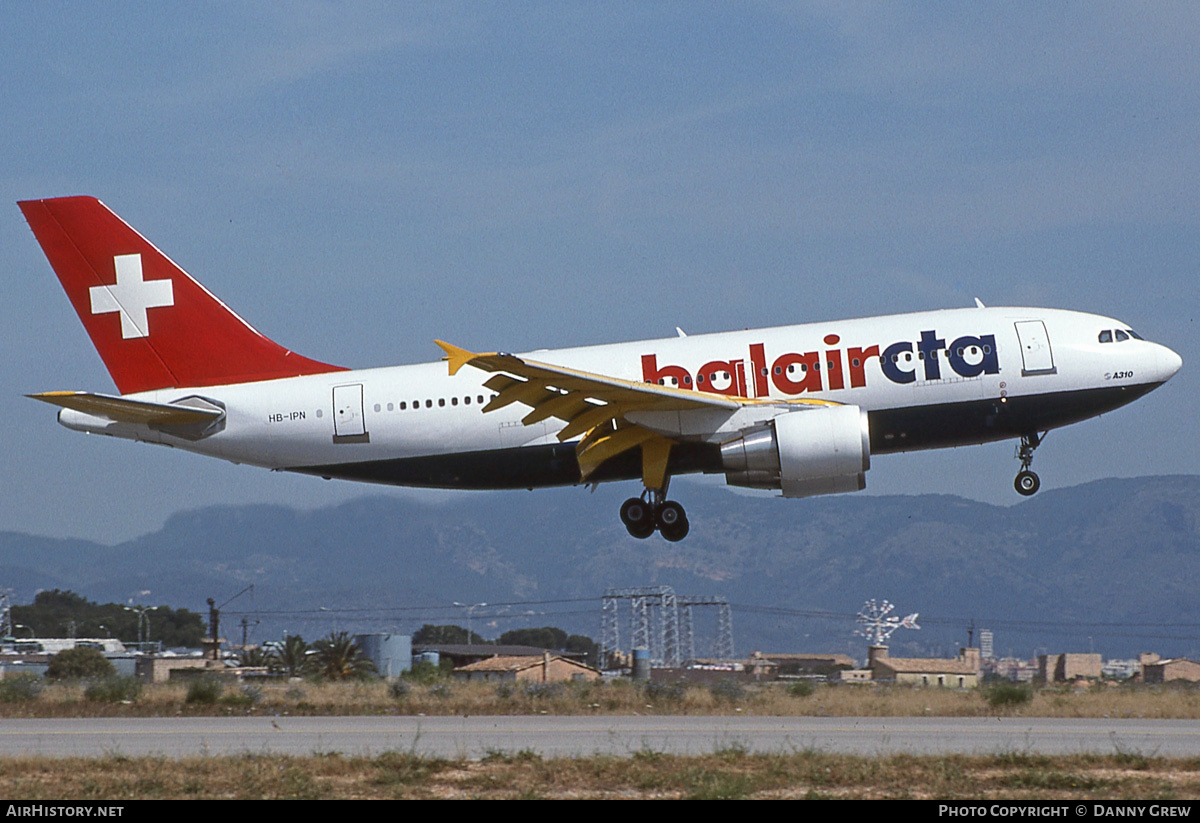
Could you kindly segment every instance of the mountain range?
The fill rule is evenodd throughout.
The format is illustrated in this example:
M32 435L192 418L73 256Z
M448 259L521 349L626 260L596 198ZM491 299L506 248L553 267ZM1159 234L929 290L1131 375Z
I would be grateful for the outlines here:
M1128 657L1142 650L1200 659L1200 624L1194 612L1200 578L1200 476L1161 476L1104 480L1042 493L1009 507L942 495L856 496L778 500L704 483L679 484L675 490L690 512L691 535L680 543L630 538L617 519L620 491L604 487L592 496L579 489L451 496L447 502L427 503L394 494L363 497L338 506L307 511L264 505L210 507L172 515L160 530L115 546L0 531L0 589L10 589L14 603L28 603L38 589L67 588L96 601L162 603L206 613L205 598L222 603L253 583L253 587L223 608L223 635L240 640L242 617L252 640L273 639L286 630L313 638L333 630L410 632L424 623L467 623L467 610L452 603L479 604L469 615L475 631L491 637L511 628L550 625L600 638L600 598L607 587L671 586L677 594L723 596L732 606L735 650L841 652L864 658L866 641L855 635L855 614L868 598L894 601L897 615L919 612L920 631L900 630L892 637L893 655L954 654L972 628L994 631L996 652L1027 657L1038 651L1100 651L1107 657ZM716 614L699 606L696 615L697 647L702 654L715 632Z

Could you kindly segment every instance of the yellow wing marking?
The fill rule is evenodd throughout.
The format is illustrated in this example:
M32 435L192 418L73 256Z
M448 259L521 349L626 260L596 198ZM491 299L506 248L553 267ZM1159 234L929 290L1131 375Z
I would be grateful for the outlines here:
M576 447L582 481L587 479L603 461L638 446L642 448L643 479L648 488L660 488L664 485L670 448L676 441L624 420L630 411L681 411L720 408L731 412L750 404L778 405L781 401L727 396L618 378L525 359L501 352L474 353L440 340L435 342L442 348L452 376L466 364L494 374L483 385L497 394L482 409L487 413L516 403L532 409L522 420L526 426L553 417L566 423L557 436L561 443L583 435ZM824 400L795 400L786 402L799 405L838 405Z

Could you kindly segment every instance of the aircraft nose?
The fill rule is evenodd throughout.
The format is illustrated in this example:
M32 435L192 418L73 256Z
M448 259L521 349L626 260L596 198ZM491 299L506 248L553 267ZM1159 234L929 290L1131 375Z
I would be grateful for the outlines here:
M1183 358L1172 350L1163 346L1163 380L1169 380L1176 375L1174 374L1183 368Z
M1160 346L1160 353L1159 357L1162 379L1164 382L1174 376L1181 369L1183 362L1181 356L1176 352L1165 346Z

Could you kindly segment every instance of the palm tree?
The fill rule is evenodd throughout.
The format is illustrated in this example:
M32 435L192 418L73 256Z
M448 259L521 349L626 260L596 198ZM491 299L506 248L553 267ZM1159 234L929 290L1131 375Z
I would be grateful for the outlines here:
M239 660L239 664L244 667L265 667L270 665L270 655L267 651L260 647L252 647L241 650Z
M364 655L361 649L345 631L332 633L313 644L316 671L323 676L336 680L366 677L375 673L374 663Z
M284 672L290 677L297 677L305 675L309 669L309 656L310 646L298 635L291 635L286 637L283 644L272 652L270 665L273 670Z

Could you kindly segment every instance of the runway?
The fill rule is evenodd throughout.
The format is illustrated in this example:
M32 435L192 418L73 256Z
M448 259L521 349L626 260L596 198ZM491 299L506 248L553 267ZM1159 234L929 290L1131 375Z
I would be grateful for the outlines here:
M702 754L735 747L752 752L785 753L810 750L871 756L901 754L918 755L1020 753L1055 755L1088 753L1180 757L1200 754L1200 721L1033 718L971 718L655 717L551 717L545 716L407 717L302 717L71 719L7 719L0 721L0 756L101 757L110 755L183 757L269 753L303 756L324 753L368 756L396 750L428 756L477 759L492 753L530 751L548 757L604 755L629 756L641 751L680 754Z

